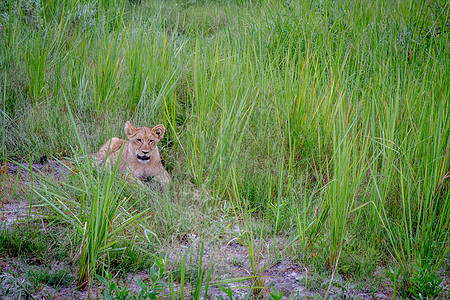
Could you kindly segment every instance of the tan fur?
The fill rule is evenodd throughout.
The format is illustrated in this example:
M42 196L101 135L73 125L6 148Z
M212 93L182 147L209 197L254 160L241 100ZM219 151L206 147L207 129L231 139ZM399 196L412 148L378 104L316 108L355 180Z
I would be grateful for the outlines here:
M163 186L167 186L170 181L170 176L164 168L162 164L157 144L163 138L165 131L164 125L158 125L152 128L144 127L135 128L128 120L125 125L125 132L128 138L127 141L115 137L107 141L94 156L101 161L110 164L115 164L119 156L121 148L124 143L123 152L119 164L119 171L125 174L131 174L135 177L144 181L154 176Z

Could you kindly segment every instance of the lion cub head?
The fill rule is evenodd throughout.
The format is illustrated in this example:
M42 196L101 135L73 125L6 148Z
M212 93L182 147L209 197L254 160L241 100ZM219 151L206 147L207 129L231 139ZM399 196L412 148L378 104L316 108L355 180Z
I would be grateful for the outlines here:
M157 143L163 138L165 131L164 125L158 125L152 128L145 127L141 127L137 128L131 124L128 120L125 125L125 132L135 152L137 158L139 162L146 163L151 159L154 154L158 153L157 147Z

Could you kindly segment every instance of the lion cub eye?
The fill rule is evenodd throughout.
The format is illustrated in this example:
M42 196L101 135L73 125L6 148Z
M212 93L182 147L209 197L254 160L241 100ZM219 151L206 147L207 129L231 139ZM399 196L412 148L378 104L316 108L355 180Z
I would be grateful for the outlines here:
M142 140L141 139L137 139L138 142L141 143L142 143Z
M155 140L149 140L149 144L153 142Z

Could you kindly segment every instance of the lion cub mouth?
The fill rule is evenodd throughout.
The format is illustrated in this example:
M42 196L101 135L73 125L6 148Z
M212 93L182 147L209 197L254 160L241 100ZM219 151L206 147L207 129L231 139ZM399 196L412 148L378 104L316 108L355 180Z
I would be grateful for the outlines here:
M145 161L150 159L150 156L143 156L137 155L137 157L140 161L141 160Z

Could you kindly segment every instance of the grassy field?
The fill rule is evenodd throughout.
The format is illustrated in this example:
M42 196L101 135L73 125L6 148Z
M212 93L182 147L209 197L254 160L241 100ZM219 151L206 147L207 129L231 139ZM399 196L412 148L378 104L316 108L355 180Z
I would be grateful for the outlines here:
M449 280L450 220L450 6L445 0L369 1L174 0L167 1L0 0L0 162L27 162L72 158L75 171L63 179L32 172L28 182L3 170L0 204L30 201L28 217L12 226L0 229L0 261L37 259L43 267L19 271L31 285L26 289L17 285L16 293L33 293L41 285L94 287L97 277L124 299L132 292L113 285L130 272L150 273L152 286L143 297L198 298L209 287L227 284L214 276L214 259L202 264L203 247L236 241L246 249L251 270L245 280L250 281L249 297L269 297L264 286L261 240L272 245L266 253L275 261L296 260L308 273L302 284L319 298L338 297L331 291L357 283L358 289L384 290L391 299L445 299ZM123 126L128 119L138 126L166 125L167 133L159 145L165 166L174 180L169 191L161 193L139 184L131 185L115 172L94 169L81 155L94 152L110 137L125 137ZM201 242L196 255L172 255L183 243L192 244ZM4 269L0 273L0 293L14 281ZM55 262L68 263L56 273L49 272L48 266Z

